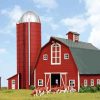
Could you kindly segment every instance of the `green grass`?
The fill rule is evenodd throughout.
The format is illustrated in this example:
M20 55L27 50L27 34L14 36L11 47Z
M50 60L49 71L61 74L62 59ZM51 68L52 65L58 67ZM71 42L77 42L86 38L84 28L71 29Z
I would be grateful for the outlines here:
M55 94L47 94L49 95L46 94L42 96L36 96L38 97L32 96L30 95L32 91L33 90L0 90L0 100L100 100L100 92L94 93L69 93Z

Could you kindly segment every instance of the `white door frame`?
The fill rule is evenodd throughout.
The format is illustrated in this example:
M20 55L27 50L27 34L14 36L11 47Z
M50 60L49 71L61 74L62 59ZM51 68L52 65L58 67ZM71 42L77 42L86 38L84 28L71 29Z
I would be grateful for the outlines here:
M65 84L64 83L63 81L63 85L67 85L66 82L67 84L67 74L69 73L65 72L46 72L44 73L45 75L45 88L47 86L46 79L46 75L50 75L49 77L50 79L50 89L51 91L51 74L60 74L60 87L61 85L61 80L63 80L62 77L62 75L65 75Z
M14 78L12 81L11 79L11 82L12 84L11 83L12 89L15 89L16 82Z

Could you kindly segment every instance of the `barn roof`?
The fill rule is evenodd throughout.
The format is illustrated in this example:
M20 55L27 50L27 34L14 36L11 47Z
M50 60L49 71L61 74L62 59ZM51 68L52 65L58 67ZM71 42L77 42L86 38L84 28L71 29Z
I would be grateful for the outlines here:
M67 46L69 46L70 49L76 64L79 70L80 74L100 74L100 50L98 49L90 43L82 42L74 42L70 40L62 38L54 37L53 38L63 43Z

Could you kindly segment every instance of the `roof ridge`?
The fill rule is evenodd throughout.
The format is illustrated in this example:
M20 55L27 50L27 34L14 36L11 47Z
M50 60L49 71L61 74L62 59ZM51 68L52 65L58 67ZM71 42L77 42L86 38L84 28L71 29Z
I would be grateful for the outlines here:
M86 49L91 50L89 49L96 50L100 50L96 47L91 43L81 41L77 42L75 42L71 40L65 38L57 37L51 37L58 40L68 46L71 47L77 48Z
M100 52L100 49L96 48L98 49L88 49L90 48L86 49L88 48L82 48L74 47L70 47L68 48L78 49L82 49L87 50L96 51Z
M52 36L54 38L59 38L64 39L70 41L74 43L77 43L73 41L62 37L58 37ZM92 43L87 42L83 41L79 41L79 43L85 43L93 45L92 44Z

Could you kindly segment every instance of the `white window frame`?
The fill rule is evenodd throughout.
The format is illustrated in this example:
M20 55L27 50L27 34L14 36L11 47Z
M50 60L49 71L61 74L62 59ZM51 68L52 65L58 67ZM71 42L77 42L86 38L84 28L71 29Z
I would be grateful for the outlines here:
M38 86L44 86L43 85L43 79L38 79ZM40 80L42 84L40 85Z
M100 79L97 79L97 85L100 85Z
M78 41L79 39L79 35L74 34L73 37L73 41L77 41L76 40Z
M61 63L61 45L59 43L53 43L51 46L51 65L60 65ZM55 46L55 51L53 51L53 48L55 44L59 45L57 46ZM54 57L53 56L53 52L55 52L56 54L56 56ZM55 59L55 63L53 63L53 58L56 58ZM57 57L57 56L57 52L59 52L59 57ZM57 62L57 58L59 58L59 63ZM59 51L58 51L57 51L57 47L59 47Z
M13 84L15 84L15 80L13 78L12 83Z
M75 40L79 40L79 36L77 35L75 35Z
M86 78L84 81L84 85L85 87L88 86L88 80Z
M69 80L69 86L71 87L75 87L75 80ZM74 82L74 86L71 86L70 81L73 81Z
M64 59L69 59L69 53L64 53Z
M94 79L89 80L92 82L90 82L91 86L94 86Z
M48 54L43 54L43 60L48 60Z

